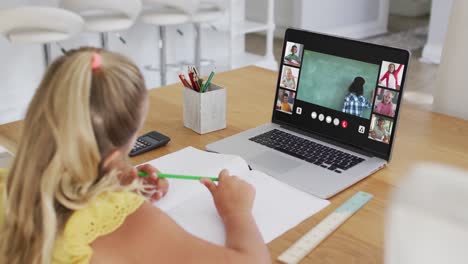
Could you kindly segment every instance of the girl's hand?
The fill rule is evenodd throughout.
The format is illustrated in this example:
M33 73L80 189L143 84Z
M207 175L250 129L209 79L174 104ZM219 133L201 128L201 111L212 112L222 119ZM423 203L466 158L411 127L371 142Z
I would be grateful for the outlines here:
M215 205L219 214L223 219L236 214L251 214L252 209L255 196L255 189L248 183L235 176L229 176L229 172L226 170L222 170L219 175L219 182L217 185L209 179L202 179L201 181L208 189L211 193L213 197Z
M165 179L161 179L157 177L157 174L161 172L160 171L154 167L149 164L139 165L135 170L135 174L136 178L138 178L142 179L145 184L151 186L151 189L147 190L151 193L153 193L151 197L150 198L152 202L157 201L164 197L167 193L169 188L169 182ZM137 173L140 171L146 173L150 176L146 177L139 177Z

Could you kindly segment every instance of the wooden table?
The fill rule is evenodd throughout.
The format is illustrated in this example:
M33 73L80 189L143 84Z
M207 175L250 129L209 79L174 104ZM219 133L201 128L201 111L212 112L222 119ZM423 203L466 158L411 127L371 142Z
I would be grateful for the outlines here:
M383 263L385 212L391 192L395 189L399 181L416 162L439 162L458 166L468 169L468 122L443 115L425 111L403 104L393 158L387 168L378 172L332 198L331 205L275 240L268 244L273 260L303 234L313 227L342 203L358 191L366 191L376 196L369 203L304 259L303 263ZM277 77L277 73L257 67L248 67L216 75L213 82L228 88L227 113L227 128L221 131L211 133L201 136L182 126L182 88L178 84L150 91L151 104L148 118L141 133L153 130L159 131L171 137L172 141L165 147L131 159L135 165L181 149L187 146L192 146L202 149L209 143L270 121ZM0 126L0 145L7 141L8 145L18 141L22 122L15 122Z

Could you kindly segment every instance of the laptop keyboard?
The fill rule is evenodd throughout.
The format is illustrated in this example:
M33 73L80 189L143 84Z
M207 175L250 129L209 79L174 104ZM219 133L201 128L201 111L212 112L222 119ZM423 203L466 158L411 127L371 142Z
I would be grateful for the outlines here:
M364 159L323 145L276 129L270 131L251 138L249 140L279 151L322 167L335 172L340 173L351 168L364 161Z

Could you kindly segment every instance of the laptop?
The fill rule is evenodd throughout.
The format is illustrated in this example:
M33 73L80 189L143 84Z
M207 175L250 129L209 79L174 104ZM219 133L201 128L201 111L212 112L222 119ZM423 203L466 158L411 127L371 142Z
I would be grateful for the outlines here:
M278 77L271 122L210 144L205 147L208 151L238 155L244 158L253 169L262 171L291 186L324 199L329 198L386 166L391 158L410 55L409 51L295 29L286 29L283 51Z

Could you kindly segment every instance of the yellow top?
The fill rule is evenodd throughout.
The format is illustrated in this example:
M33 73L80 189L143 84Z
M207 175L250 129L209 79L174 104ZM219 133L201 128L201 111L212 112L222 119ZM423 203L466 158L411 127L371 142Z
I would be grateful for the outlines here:
M281 102L281 109L282 111L291 112L291 105L290 107L289 103Z
M91 202L88 207L74 212L66 223L62 235L57 238L53 254L53 264L67 263L80 264L89 263L93 253L90 244L97 238L111 233L123 224L127 216L136 211L144 202L144 198L132 192L115 192L102 194ZM0 202L0 225L2 224L3 214L3 209ZM0 180L6 171L0 169ZM0 181L0 188L3 187ZM0 193L4 189L0 189Z

